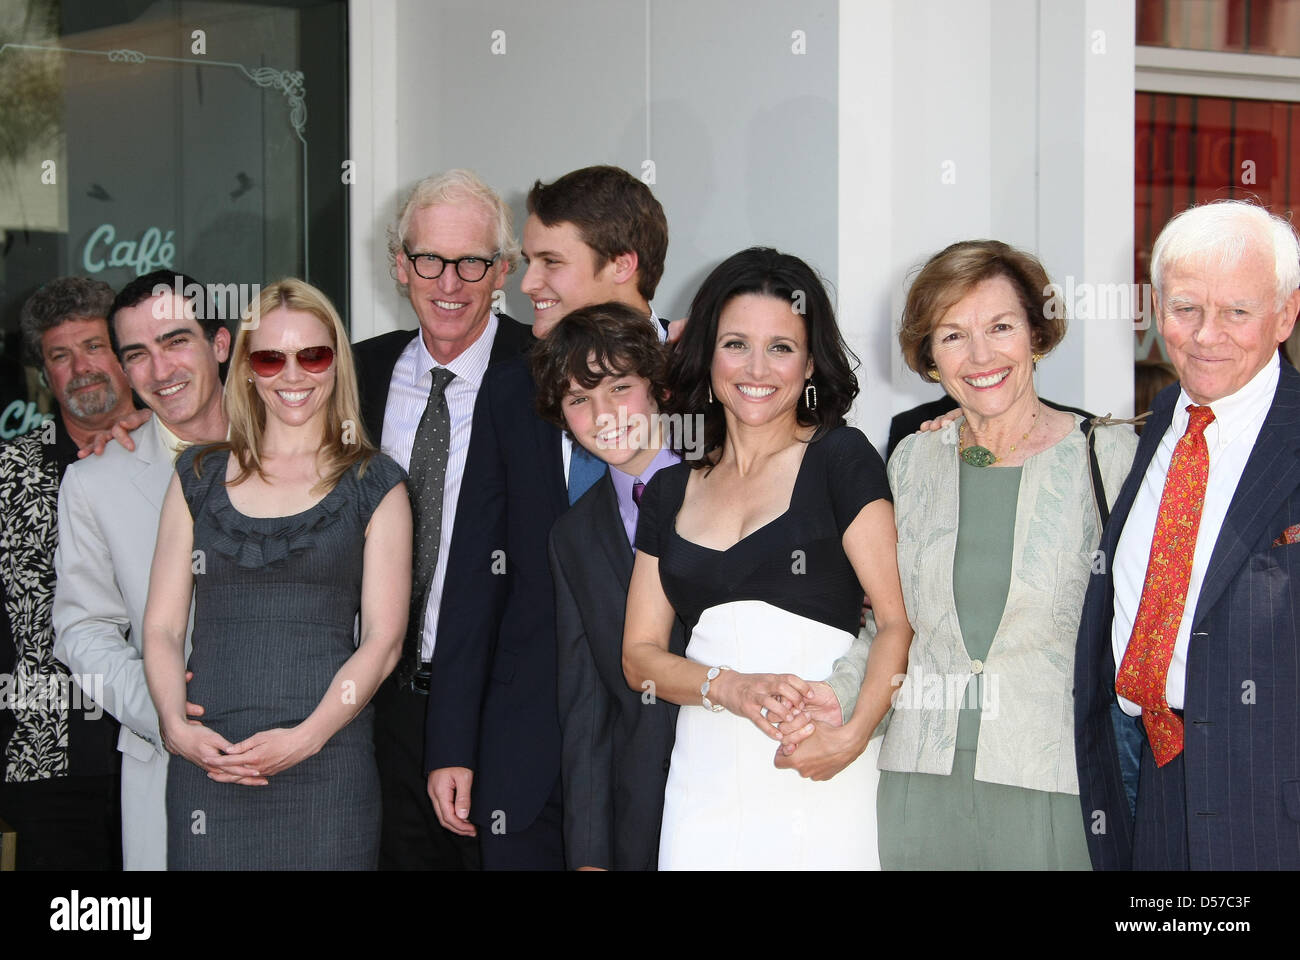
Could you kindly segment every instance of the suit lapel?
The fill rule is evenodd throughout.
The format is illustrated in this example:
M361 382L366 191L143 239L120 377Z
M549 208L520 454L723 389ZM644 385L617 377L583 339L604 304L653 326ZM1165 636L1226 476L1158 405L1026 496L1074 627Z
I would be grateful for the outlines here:
M410 338L394 337L391 345L385 341L385 351L380 358L380 362L367 368L366 374L369 397L365 398L365 406L363 416L372 441L376 446L382 443L384 417L394 369L402 354L420 333L418 328Z
M498 326L489 358L489 365L497 364L519 355L528 349L534 340L530 328L504 314L497 314Z
M1110 640L1113 621L1114 583L1114 562L1118 543L1145 474L1163 435L1172 420L1172 413L1180 388L1175 384L1156 397L1151 417L1142 431L1132 467L1115 501L1099 547L1105 560L1100 589L1090 588L1085 598L1083 621L1091 626L1085 633L1092 645L1085 661L1096 668L1095 682L1104 690L1103 698L1108 701L1114 696L1115 667Z
M1275 395L1233 496L1214 548L1199 595L1193 630L1213 606L1266 532L1272 537L1281 531L1265 531L1265 525L1276 515L1278 506L1300 485L1300 375L1283 362Z
M557 510L557 516L569 507L567 486L562 451L562 434L558 427L543 420L532 410L533 396L528 397L529 420L535 425L534 433L538 450L538 462L543 480L547 487L549 496Z
M1179 384L1175 383L1161 392L1153 403L1152 415L1143 428L1130 472L1112 508L1111 515L1103 540L1108 557L1113 558L1115 549L1144 477L1164 434L1172 423L1173 410L1181 389Z
M620 585L625 588L630 582L634 555L626 536L617 496L611 475L607 472L598 482L595 508L596 528L593 532L604 554Z
M131 435L136 445L135 456L139 466L133 477L133 483L151 504L160 511L174 467L158 436L156 427L151 420Z

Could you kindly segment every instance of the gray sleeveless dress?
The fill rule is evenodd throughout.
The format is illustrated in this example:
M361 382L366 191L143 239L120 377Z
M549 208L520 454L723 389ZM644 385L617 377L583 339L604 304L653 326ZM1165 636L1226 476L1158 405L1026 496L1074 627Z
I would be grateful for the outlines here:
M384 454L374 455L361 478L352 467L322 501L303 513L279 518L248 518L232 506L223 483L229 454L220 451L203 458L201 478L194 475L194 447L180 456L176 466L194 523L195 608L188 699L206 709L202 722L234 744L261 730L296 726L316 708L339 668L355 652L354 623L360 607L365 529L376 507L391 488L406 477L400 467ZM317 754L270 778L267 787L213 782L202 768L179 756L171 757L166 784L169 870L370 870L376 868L381 814L378 776L372 747L372 707L368 705Z

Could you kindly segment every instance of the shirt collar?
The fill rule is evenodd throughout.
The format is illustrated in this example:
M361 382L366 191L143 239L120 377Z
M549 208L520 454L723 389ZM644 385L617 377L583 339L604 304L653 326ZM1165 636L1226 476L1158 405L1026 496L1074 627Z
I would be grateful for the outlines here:
M1215 429L1216 435L1207 438L1207 444L1219 447L1228 445L1272 403L1280 376L1280 360L1275 350L1272 359L1249 381L1235 393L1208 404L1216 417L1206 432ZM1178 436L1185 432L1190 418L1186 408L1197 403L1181 388L1172 423Z
M445 367L459 379L467 381L477 390L489 363L492 347L498 327L498 316L492 312L483 331L473 343L445 366L436 362L429 352L421 331L417 331L413 382L417 387L422 385L434 367Z
M158 438L163 448L167 450L173 464L182 452L193 444L181 439L169 429L155 411L152 418Z
M650 480L659 470L677 463L680 459L670 448L662 447L648 466L641 474L635 475L629 474L614 466L610 468L610 476L620 500L624 502L632 502L632 490L635 480L640 479L643 483L648 484Z
M661 343L666 342L667 333L660 318L654 309L653 305L648 305L650 312L650 319L654 327L656 333Z

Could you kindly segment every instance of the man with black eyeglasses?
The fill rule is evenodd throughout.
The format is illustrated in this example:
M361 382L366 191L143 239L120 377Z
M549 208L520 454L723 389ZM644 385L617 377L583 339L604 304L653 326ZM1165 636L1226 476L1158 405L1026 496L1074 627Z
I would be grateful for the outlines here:
M379 869L475 869L480 864L476 839L457 836L440 826L428 793L424 767L425 727L429 678L453 524L470 437L475 399L487 366L520 354L533 341L528 327L494 311L494 298L519 257L509 207L471 171L453 169L418 182L389 236L389 256L397 282L410 301L420 328L385 334L354 345L363 417L371 439L409 472L415 526L411 612L401 661L375 697L375 750L381 783L383 817Z
M565 868L562 789L555 600L547 542L554 522L604 475L608 467L536 414L537 389L527 362L518 357L488 371L479 394L439 625L441 636L432 666L425 766L440 822L455 834L478 837L484 870ZM534 303L533 335L543 341L573 309L612 301L656 320L650 303L662 274L669 232L663 207L644 182L624 169L603 165L575 170L546 185L538 180L528 194L523 256L530 262L520 288Z

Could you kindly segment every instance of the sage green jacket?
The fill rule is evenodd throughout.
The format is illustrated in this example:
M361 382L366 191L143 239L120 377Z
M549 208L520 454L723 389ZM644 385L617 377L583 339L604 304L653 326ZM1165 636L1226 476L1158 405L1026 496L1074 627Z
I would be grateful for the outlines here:
M972 661L965 650L953 597L953 570L958 531L959 465L956 449L960 419L937 432L912 435L901 443L887 466L898 528L898 566L905 604L914 633L906 676L895 697L879 760L880 769L948 775L952 770L960 705L967 682L976 671L984 674L984 700L975 767L975 779L1044 791L1077 794L1072 691L1075 643L1084 596L1093 565L1110 561L1095 554L1101 533L1090 481L1087 446L1076 415L1074 430L1052 447L1029 458L1023 465L1014 534L1011 580L1002 618L985 662ZM1095 446L1108 502L1112 504L1132 464L1138 438L1128 426L1096 427Z

